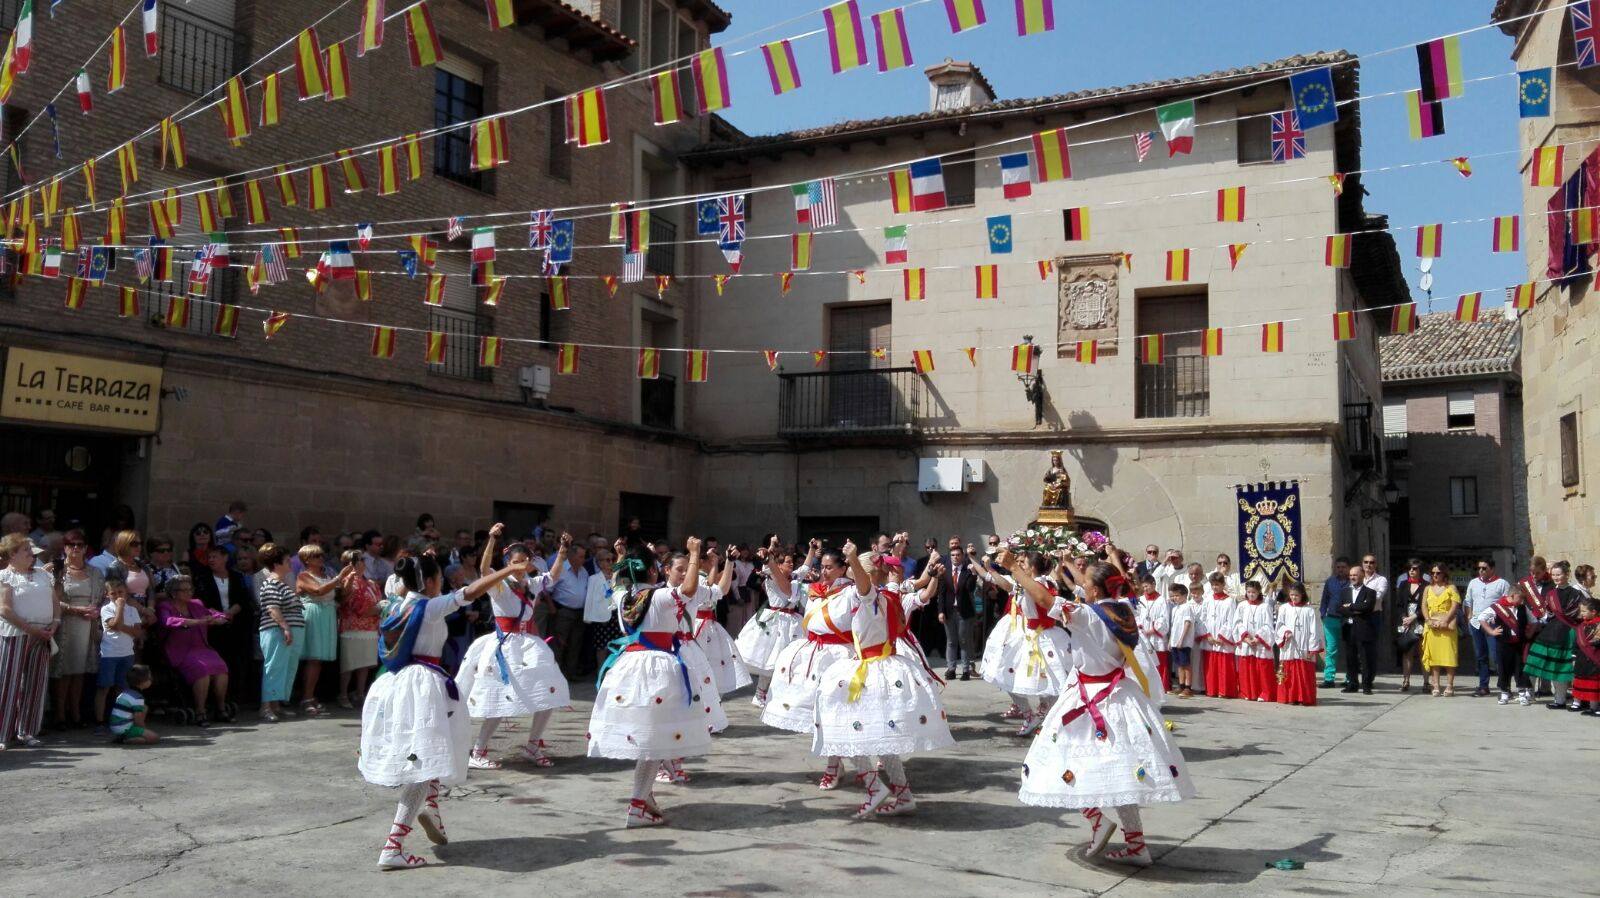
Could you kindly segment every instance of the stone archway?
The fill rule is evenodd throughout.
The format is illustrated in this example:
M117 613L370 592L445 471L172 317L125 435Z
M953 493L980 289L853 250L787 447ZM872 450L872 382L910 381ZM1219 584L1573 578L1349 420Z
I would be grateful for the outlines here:
M1109 476L1096 481L1086 476L1079 480L1081 469L1077 459L1069 457L1068 466L1077 487L1073 496L1075 511L1080 529L1101 529L1123 548L1153 544L1165 547L1184 545L1184 529L1182 519L1163 483L1128 453L1118 453ZM1094 521L1099 527L1084 527L1087 521Z

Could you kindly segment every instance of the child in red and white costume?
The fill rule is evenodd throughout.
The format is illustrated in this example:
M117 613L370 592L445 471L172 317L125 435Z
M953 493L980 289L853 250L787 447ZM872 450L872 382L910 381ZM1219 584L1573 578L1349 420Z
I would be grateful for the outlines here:
M767 703L777 657L790 643L805 636L802 618L806 593L803 580L815 563L820 543L813 539L809 553L801 566L795 567L795 557L787 554L780 547L775 535L767 547L767 560L763 585L766 599L765 607L744 626L736 642L736 649L748 669L756 678L756 688L752 704L763 709Z
M1196 633L1198 644L1204 648L1201 670L1206 696L1229 698L1237 697L1236 632L1236 602L1227 591L1225 579L1220 574L1212 574L1208 580L1211 592L1209 597L1199 599L1196 611Z
M1276 700L1276 672L1274 662L1274 648L1279 638L1274 604L1263 597L1261 585L1253 579L1244 585L1245 601L1236 605L1235 630L1239 698L1261 702L1272 702Z
M1136 614L1140 632L1140 641L1156 658L1160 681L1164 689L1170 685L1169 636L1172 624L1170 599L1158 591L1155 579L1148 575L1141 578L1142 595Z
M1324 648L1322 623L1317 608L1310 605L1304 587L1296 582L1287 588L1288 604L1278 608L1277 639L1279 655L1284 671L1284 680L1278 686L1278 702L1311 706L1316 704L1317 683L1316 662Z

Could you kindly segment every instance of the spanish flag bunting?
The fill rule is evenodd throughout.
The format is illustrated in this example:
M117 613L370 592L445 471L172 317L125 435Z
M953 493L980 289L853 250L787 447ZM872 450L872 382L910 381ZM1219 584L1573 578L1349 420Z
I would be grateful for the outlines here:
M703 114L722 110L731 105L731 92L723 50L720 46L697 53L690 64L695 83L699 112Z
M59 209L60 195L60 176L55 176L39 188L44 228L52 227L53 217Z
M670 69L650 75L652 89L654 113L654 124L661 125L673 123L684 118L681 94L676 69Z
M1216 214L1218 222L1231 223L1243 222L1246 217L1246 187L1240 186L1218 189L1217 194L1217 203Z
M74 207L70 207L63 213L60 236L63 252L74 252L78 249L80 238L80 231Z
M1053 272L1053 261L1048 259L1037 260L1037 269L1040 280L1047 280Z
M730 279L731 275L723 274L714 274L713 279L714 286L718 296L723 295L726 283Z
M415 132L406 135L402 140L402 146L405 151L405 155L407 166L407 180L414 181L419 180L422 176L422 171L420 147L420 134Z
M428 305L438 307L444 304L444 290L447 276L443 273L429 272L423 301Z
M231 191L225 178L216 178L214 182L214 188L210 193L215 197L218 210L222 218L230 218L235 217L235 211L231 197Z
M888 172L891 195L891 211L895 214L910 213L913 209L911 178L909 168L898 168Z
M1034 134L1032 138L1035 178L1039 183L1071 178L1071 167L1068 137L1066 128L1056 128Z
M777 367L779 359L779 352L772 350L763 350L763 357L770 371L775 371Z
M225 136L231 141L237 142L252 133L248 98L242 78L236 75L227 82L223 101L220 107L224 125Z
M846 0L828 7L823 13L828 40L831 70L835 74L865 65L868 61L863 26L856 0Z
M607 290L609 296L614 298L618 290L619 282L618 277L614 275L602 275L601 279Z
M287 208L298 207L298 191L291 175L283 165L276 165L274 169L274 175L279 191L281 204Z
M1347 234L1335 234L1327 237L1325 244L1325 267L1349 268L1351 264L1351 250L1352 236Z
M379 148L378 152L379 170L379 181L378 196L387 196L398 192L397 149L392 143Z
M888 357L888 350L882 347L872 347L870 351L871 358L875 360L886 360Z
M1436 258L1442 255L1442 224L1431 224L1417 227L1416 244L1416 255L1420 258Z
M1203 330L1202 341L1202 356L1219 356L1223 354L1223 330L1219 328L1207 328Z
M281 311L271 311L263 323L263 330L265 339L270 340L277 335L288 322L290 318L290 313Z
M107 93L113 93L123 88L126 84L127 66L127 49L124 29L120 25L112 31L109 42L109 62L107 84Z
M557 373L561 375L571 375L578 374L579 346L569 343L563 343L558 346L557 363Z
M974 266L975 278L975 295L977 299L996 299L998 295L998 266L994 264L982 264ZM920 273L923 269L917 269Z
M658 299L662 298L671 283L672 278L668 275L657 275L655 278L655 283Z
M159 198L147 202L151 229L158 238L168 241L172 238L176 224L169 215L167 200Z
M913 64L913 58L906 29L903 7L898 7L872 15L877 56L877 70L881 73L907 67Z
M365 302L371 300L371 272L364 269L357 269L355 272L355 293L358 300Z
M229 338L235 338L237 334L238 322L238 309L237 305L229 303L219 305L213 325L213 335Z
M1018 36L1026 36L1051 31L1055 28L1053 8L1054 0L1016 0L1015 4L1017 32Z
M297 229L290 227L280 227L278 231L285 260L295 260L301 257L297 236Z
M567 142L574 143L581 148L600 145L609 141L609 137L604 90L597 87L585 90L566 98Z
M194 194L198 215L199 230L208 234L219 230L218 216L214 200L210 193L203 192Z
M926 271L922 268L910 268L902 270L903 279L904 299L908 301L921 301L926 299Z
M507 281L507 277L491 277L486 284L482 301L484 305L492 307L497 306L503 294Z
M1508 215L1494 217L1492 228L1492 251L1496 253L1509 252L1518 252L1520 248L1520 215Z
M551 308L555 310L570 310L570 302L567 276L555 276L547 278Z
M1284 322L1279 322L1263 323L1261 330L1261 352L1266 353L1280 353L1284 351Z
M1011 370L1017 373L1028 374L1033 373L1035 364L1035 346L1031 343L1021 343L1013 346L1011 357Z
M791 43L787 38L762 45L762 50L766 63L773 94L779 95L801 87L801 79Z
M975 367L977 363L976 347L967 347L963 349L963 351L969 361L969 365Z
M1163 363L1165 352L1164 334L1151 334L1138 336L1140 363L1144 365L1159 365Z
M270 72L264 78L262 84L259 126L268 127L279 125L281 118L280 93L279 86L279 72Z
M13 29L4 53L0 60L0 106L8 102L15 87L17 74L15 64L16 33Z
M933 357L931 351L927 350L915 350L913 353L913 364L917 373L922 374L926 374L934 371L935 367Z
M658 379L660 370L660 350L655 348L642 348L638 351L637 364L637 376L641 379Z
M818 349L820 350L813 350L810 354L813 360L814 367L821 367L826 360L828 355L827 351Z
M127 231L126 212L123 198L119 197L114 199L107 213L107 225L106 244L114 247L124 245Z
M326 93L328 77L325 60L315 28L307 28L299 33L296 38L296 73L299 97L302 101L322 96Z
M1344 183L1346 175L1343 173L1335 173L1327 176L1329 182L1334 192L1335 196L1342 196L1344 189Z
M512 0L486 0L487 13L491 29L502 29L515 26L515 14Z
M373 357L381 359L389 359L393 357L395 351L396 337L396 332L393 327L383 326L374 326L370 352Z
M1076 363L1093 365L1098 362L1099 349L1097 340L1076 341L1074 354Z
M331 186L328 181L327 175L323 163L314 163L307 168L309 204L310 211L320 211L327 208L331 205Z
M470 134L469 158L471 169L477 171L487 170L510 161L509 156L506 119L502 117L480 119L473 123Z
M130 285L124 285L119 288L119 318L133 318L140 316L140 305L137 288Z
M1166 251L1166 260L1165 277L1167 281L1172 282L1188 281L1190 277L1190 265L1191 249L1178 249Z
M326 101L335 101L347 98L350 92L350 71L344 45L340 42L327 47L326 54L327 88Z
M501 353L501 338L494 336L485 336L480 338L478 361L478 367L495 368L499 366Z
M68 288L65 299L65 308L72 310L77 310L81 309L86 298L88 284L86 280L76 277L68 277ZM38 255L36 252L29 255Z
M124 196L130 191L131 186L140 180L135 144L130 140L119 147L116 152L121 183L121 191Z
M809 232L795 234L791 235L791 258L790 269L795 271L810 270L812 259L812 241L813 235Z
M863 269L856 269L851 272L859 284L864 285L866 284L866 271Z
M419 2L405 12L407 37L410 61L413 68L419 68L434 65L444 57L443 49L436 31L426 2Z
M364 56L370 51L381 47L384 35L385 9L385 0L363 0L363 8L357 46L357 56Z
M1534 149L1530 166L1530 185L1536 187L1554 187L1560 185L1562 178L1563 156L1564 147L1558 146L1541 146Z
M1355 313L1350 311L1333 312L1333 322L1334 338L1337 343L1354 339L1356 335L1356 326Z
M1462 295L1458 298L1458 302L1455 314L1455 318L1458 322L1471 323L1478 321L1482 297L1481 291Z
M1572 242L1579 245L1594 243L1600 231L1600 210L1593 207L1585 207L1571 210L1570 218L1571 224Z
M615 242L623 240L626 228L625 223L625 211L633 205L630 203L611 203L608 221L608 242Z
M246 269L246 284L252 296L258 295L266 276L259 252L256 258Z
M189 299L185 295L175 294L168 297L164 323L169 328L187 328L189 320Z
M1235 243L1229 245L1228 249L1230 264L1230 269L1236 269L1240 259L1250 245L1247 243Z
M986 17L983 5L983 0L945 0L944 4L952 33L958 33L986 24Z
M260 182L256 180L245 181L246 205L246 220L248 224L255 225L270 222L270 214L266 204L262 187Z
M83 162L82 172L85 183L86 200L91 205L96 204L96 160L90 159Z
M1074 207L1064 211L1064 229L1066 241L1086 241L1090 239L1091 229L1091 220L1089 207Z
M445 361L447 346L447 334L443 332L430 330L427 335L425 362L431 365L442 365Z
M780 294L786 294L790 291L794 275L790 272L781 272L777 274L780 282Z
M366 183L363 169L358 158L351 149L336 150L336 156L340 163L345 183L345 193L358 193L366 190Z
M1457 171L1461 174L1463 178L1470 178L1473 172L1469 158L1465 156L1457 156L1450 160Z
M181 169L185 167L187 162L185 141L181 123L175 121L171 116L162 120L160 124L160 139L161 167L165 169L170 159L174 168Z
M1400 335L1412 333L1417 327L1417 305L1413 302L1398 304L1391 311L1390 333Z
M709 377L709 364L710 356L708 350L687 350L685 364L685 379L691 383L705 383Z

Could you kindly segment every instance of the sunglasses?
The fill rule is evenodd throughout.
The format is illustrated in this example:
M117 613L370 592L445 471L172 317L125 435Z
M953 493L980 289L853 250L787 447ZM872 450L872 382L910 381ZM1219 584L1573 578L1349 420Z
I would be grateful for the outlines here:
M1445 571L1438 570L1434 570L1429 573L1433 576L1443 576Z
M66 542L64 544L65 548L74 549L83 549L87 547L86 542Z

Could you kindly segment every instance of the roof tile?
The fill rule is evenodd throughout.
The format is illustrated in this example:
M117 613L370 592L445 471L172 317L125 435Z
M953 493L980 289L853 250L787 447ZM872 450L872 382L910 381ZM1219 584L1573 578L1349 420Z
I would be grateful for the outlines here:
M1520 329L1517 319L1505 316L1503 308L1485 311L1476 323L1457 322L1451 312L1442 312L1420 316L1416 330L1409 334L1381 336L1379 340L1381 378L1385 383L1469 375L1514 373L1520 351Z

